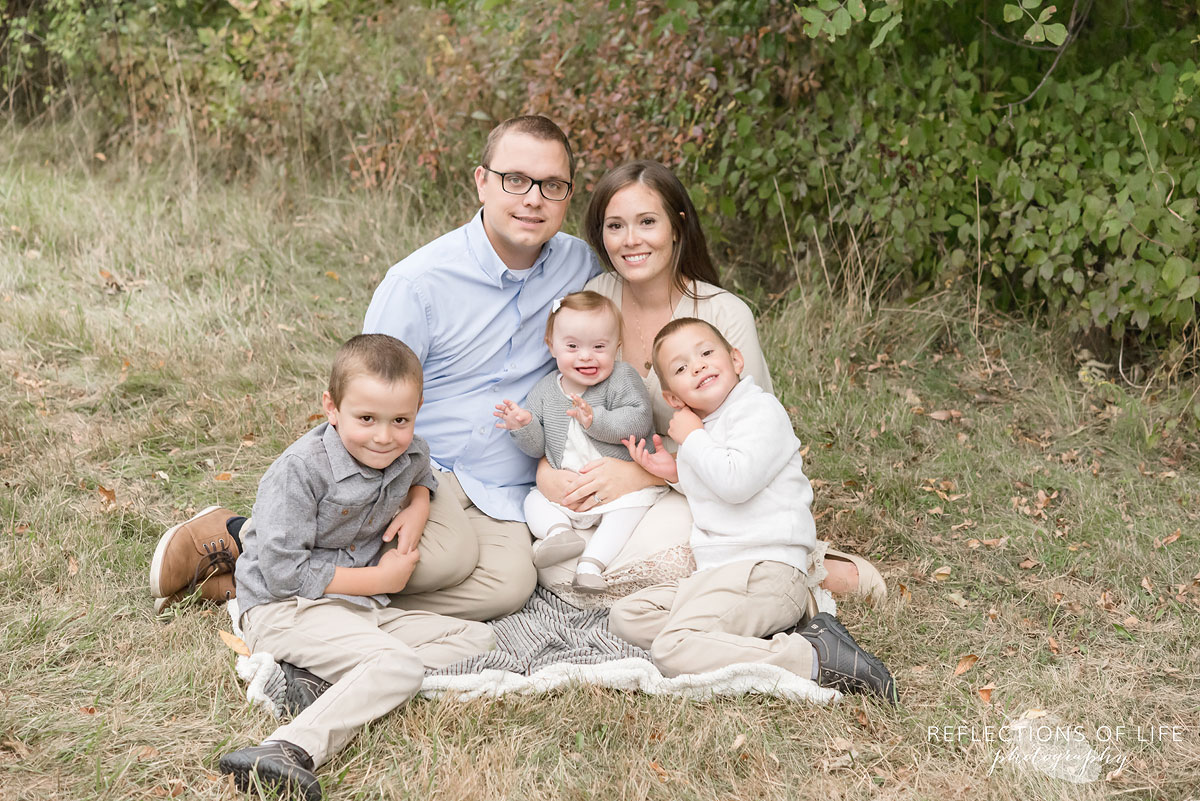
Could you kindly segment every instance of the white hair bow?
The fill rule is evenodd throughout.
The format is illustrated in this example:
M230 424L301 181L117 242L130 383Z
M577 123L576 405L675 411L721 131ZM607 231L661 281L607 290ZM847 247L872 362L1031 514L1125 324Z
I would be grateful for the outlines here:
M563 299L562 297L553 300L551 309L552 313L557 313L561 307Z

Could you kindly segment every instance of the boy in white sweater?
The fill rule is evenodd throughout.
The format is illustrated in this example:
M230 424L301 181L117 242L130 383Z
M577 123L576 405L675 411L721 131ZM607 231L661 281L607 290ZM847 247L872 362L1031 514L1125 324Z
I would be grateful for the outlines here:
M869 692L895 703L894 681L881 661L861 648L834 616L815 612L808 572L809 554L816 545L815 524L810 511L812 492L787 412L773 395L760 389L749 376L741 380L742 357L711 324L691 317L671 321L656 336L652 351L656 370L664 384L663 398L676 410L667 432L680 446L673 457L655 436L655 453L648 452L645 441L626 441L631 456L649 472L668 481L686 495L694 518L691 543L698 570L688 578L648 588L618 601L610 611L609 628L624 639L649 650L665 676L707 671L737 663L771 663L845 692Z

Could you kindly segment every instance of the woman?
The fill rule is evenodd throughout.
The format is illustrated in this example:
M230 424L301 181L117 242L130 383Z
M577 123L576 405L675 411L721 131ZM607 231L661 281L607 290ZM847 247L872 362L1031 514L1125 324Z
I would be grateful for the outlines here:
M767 392L773 387L750 309L741 299L721 288L697 214L685 188L666 166L644 159L625 164L604 175L595 188L585 216L585 236L607 270L585 286L611 299L623 313L620 358L632 364L642 377L654 405L654 425L670 451L678 447L665 434L674 410L663 400L661 383L651 364L651 347L655 334L675 317L693 316L712 323L744 355L744 370ZM670 556L688 542L691 521L685 500L672 492L653 508L611 567L614 589L621 584L619 576L624 565L632 572L626 592L663 575L641 565L647 559L677 573L688 569ZM605 458L580 473L553 470L543 459L538 468L538 486L544 495L583 511L606 497L615 497L661 482L634 463ZM818 548L809 574L830 592L854 594L876 603L887 594L880 574L868 561L852 555ZM543 571L542 581L558 590L562 587L553 571Z

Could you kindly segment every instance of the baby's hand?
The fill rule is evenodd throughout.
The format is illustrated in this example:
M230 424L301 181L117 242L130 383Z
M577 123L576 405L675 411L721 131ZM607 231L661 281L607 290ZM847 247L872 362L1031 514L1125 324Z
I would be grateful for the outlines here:
M693 431L703 428L703 422L688 406L675 411L669 424L667 434L680 446Z
M570 394L573 406L567 411L567 415L573 417L586 429L589 429L594 419L594 413L592 407L577 394Z
M415 548L407 553L401 553L399 549L388 549L382 555L378 563L378 567L383 577L384 593L396 593L402 591L412 574L419 559L419 550Z
M649 452L644 439L635 442L635 438L631 436L623 442L634 461L649 473L672 483L678 483L679 478L675 457L664 449L661 437L655 433L653 439L655 450L653 454Z
M496 425L497 428L509 430L518 430L528 425L532 420L532 414L515 403L507 399L496 405L495 417L500 418Z

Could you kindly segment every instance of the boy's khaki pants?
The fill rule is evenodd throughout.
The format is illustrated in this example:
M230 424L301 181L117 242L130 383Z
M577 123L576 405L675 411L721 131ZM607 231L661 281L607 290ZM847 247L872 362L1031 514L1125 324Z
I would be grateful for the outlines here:
M799 634L784 634L781 630L805 621L816 612L815 602L807 586L807 576L797 568L775 561L745 561L701 571L681 580L652 586L617 601L610 610L609 627L614 634L649 651L664 676L710 671L736 663L762 663L780 666L807 679L812 676L812 646Z
M420 689L426 668L437 668L493 649L495 636L487 625L419 611L406 611L388 607L369 610L332 597L313 600L299 598L256 606L243 615L241 623L250 650L268 652L276 659L304 667L334 685L284 727L277 728L267 739L284 740L305 749L317 767L338 751L366 724L404 703Z

